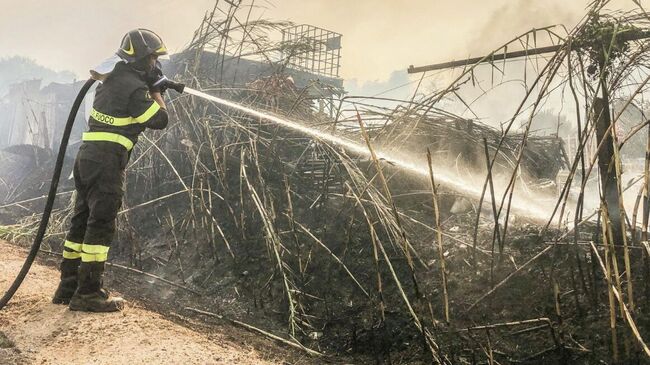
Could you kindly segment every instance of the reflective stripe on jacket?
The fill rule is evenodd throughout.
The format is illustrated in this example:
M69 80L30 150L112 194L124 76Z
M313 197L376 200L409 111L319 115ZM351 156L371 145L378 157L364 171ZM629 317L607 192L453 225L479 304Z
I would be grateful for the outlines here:
M164 129L168 122L167 112L160 107L158 103L151 98L145 79L145 74L124 63L118 63L113 71L97 88L89 120L89 131L83 134L83 140L88 142L105 141L120 144L130 151L137 142L139 134L147 128L158 129Z

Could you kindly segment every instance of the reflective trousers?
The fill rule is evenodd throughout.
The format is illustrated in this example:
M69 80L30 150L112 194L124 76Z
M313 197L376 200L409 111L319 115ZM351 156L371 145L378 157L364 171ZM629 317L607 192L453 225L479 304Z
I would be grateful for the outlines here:
M125 168L128 161L128 153L124 147L118 144L110 142L84 142L80 147L75 162L73 171L76 193L73 215L71 219L71 226L66 238L63 255L65 259L80 259L84 262L105 262L108 256L108 252L116 230L116 218L121 205L124 192Z

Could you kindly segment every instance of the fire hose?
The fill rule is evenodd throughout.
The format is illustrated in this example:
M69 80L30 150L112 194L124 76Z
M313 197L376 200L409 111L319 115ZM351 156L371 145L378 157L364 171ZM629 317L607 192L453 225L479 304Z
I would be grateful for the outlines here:
M66 151L74 122L79 108L86 94L95 81L94 79L89 79L84 84L77 95L69 114L63 133L55 165L50 183L49 191L38 230L27 256L18 275L0 300L0 311L4 308L11 299L22 283L30 269L38 253L47 228L54 203L59 182L63 167Z

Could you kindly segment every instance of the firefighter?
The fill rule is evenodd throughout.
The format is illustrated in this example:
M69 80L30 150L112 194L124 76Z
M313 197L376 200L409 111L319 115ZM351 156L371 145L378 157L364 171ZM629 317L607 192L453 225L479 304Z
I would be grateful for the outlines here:
M53 304L68 304L71 310L98 312L110 312L122 309L125 301L121 298L112 297L101 287L105 263L116 230L116 219L124 191L125 170L132 150L138 139L138 135L147 128L162 129L168 125L168 116L162 95L167 88L173 88L182 93L182 85L172 82L163 76L157 57L168 53L161 38L151 30L137 29L126 34L117 53L91 72L94 78L102 82L97 88L88 124L89 128L82 138L83 142L78 151L73 170L76 193L74 209L69 232L64 242L63 259L60 265L61 280L53 298Z

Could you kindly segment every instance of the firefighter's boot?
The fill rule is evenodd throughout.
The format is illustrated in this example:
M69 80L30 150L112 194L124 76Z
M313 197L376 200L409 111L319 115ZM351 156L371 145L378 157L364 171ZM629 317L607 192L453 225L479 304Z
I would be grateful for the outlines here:
M52 302L55 304L68 304L70 301L77 288L78 276L78 269L80 265L81 259L70 259L64 258L60 265L61 279L53 297Z
M79 267L78 276L78 287L70 301L69 306L70 310L92 312L112 312L122 310L125 302L122 298L116 297L110 297L106 291L102 289L102 278L104 270L104 262L82 262Z

